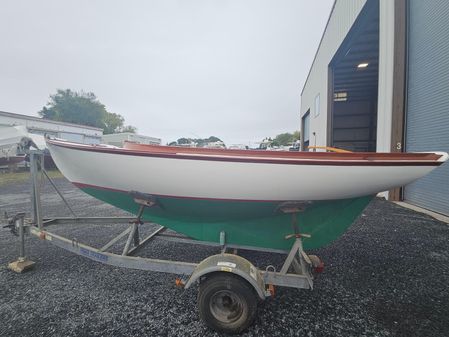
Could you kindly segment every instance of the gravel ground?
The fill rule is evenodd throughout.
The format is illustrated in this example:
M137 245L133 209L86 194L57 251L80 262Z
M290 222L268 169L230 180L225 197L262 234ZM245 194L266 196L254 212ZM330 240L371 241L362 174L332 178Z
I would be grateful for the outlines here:
M255 322L242 336L449 336L449 226L432 218L381 200L374 200L347 233L331 245L313 252L324 260L326 268L316 281L314 291L278 288L275 297L260 304ZM70 253L34 238L27 240L28 255L37 263L34 270L23 274L16 274L8 270L6 265L18 256L17 238L4 229L0 229L0 336L205 336L221 336L206 328L199 319L196 305L197 287L184 291L174 286L175 275L122 269L100 264ZM56 183L64 192L78 214L86 216L127 215L121 211L100 202L80 192L64 179L56 179ZM195 261L216 253L215 249L174 244L157 240L141 254L147 256ZM29 183L0 186L0 212L29 211ZM53 231L84 242L101 244L109 240L105 236L123 230L123 226L68 226ZM43 188L42 202L45 214L53 216L69 214L47 183ZM242 251L243 256L260 266L269 261L278 265L281 261L281 256Z

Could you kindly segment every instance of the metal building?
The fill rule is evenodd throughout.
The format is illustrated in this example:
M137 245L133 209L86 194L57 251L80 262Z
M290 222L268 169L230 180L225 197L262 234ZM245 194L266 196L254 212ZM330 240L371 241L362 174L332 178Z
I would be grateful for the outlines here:
M62 122L49 120L31 116L0 111L0 126L17 126L21 125L25 126L28 132L32 134L43 135L47 134L48 135L75 142L87 144L100 144L103 133L103 129L94 127Z
M336 0L333 7L321 41L301 94L301 145L303 150L309 145L328 145L356 151L394 152L399 151L449 151L449 53L449 0L422 1L418 0ZM388 192L389 200L402 200L449 216L449 165L445 164L417 182Z
M128 132L123 132L125 133L120 133L103 135L102 140L103 143L120 147L122 147L124 142L127 141L133 142L141 144L145 144L160 145L162 140L159 138L142 135L132 133Z

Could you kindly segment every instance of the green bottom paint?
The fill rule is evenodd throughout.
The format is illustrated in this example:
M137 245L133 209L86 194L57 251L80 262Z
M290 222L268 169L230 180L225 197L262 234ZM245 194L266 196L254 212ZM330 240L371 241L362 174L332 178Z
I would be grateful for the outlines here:
M277 249L289 249L293 243L294 239L285 239L286 235L295 233L292 221L292 214L287 214L277 211L278 202L239 202L215 200L191 199L158 197L159 207L146 208L143 216L144 220L154 222L195 239L203 241L220 242L220 232L224 231L226 243ZM297 214L297 227L300 233L310 234L312 238L305 238L303 242L305 249L312 249L321 247L333 241L343 234L368 204L373 196L366 196L357 198L326 201L317 201L310 204L304 211ZM83 191L98 199L134 214L137 214L139 207L128 193L88 187L82 187Z

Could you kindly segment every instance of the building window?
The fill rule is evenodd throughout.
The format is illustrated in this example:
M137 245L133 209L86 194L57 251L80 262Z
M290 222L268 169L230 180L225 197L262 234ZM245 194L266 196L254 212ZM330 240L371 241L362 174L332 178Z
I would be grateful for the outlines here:
M318 94L315 98L315 107L314 116L317 117L320 113L320 94Z

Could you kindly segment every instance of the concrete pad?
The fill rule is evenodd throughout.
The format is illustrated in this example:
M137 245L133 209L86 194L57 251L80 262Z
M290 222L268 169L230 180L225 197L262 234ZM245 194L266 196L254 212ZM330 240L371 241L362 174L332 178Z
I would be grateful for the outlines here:
M438 213L422 208L418 206L414 205L404 202L393 202L400 206L413 210L417 212L425 214L430 216L438 220L446 223L449 224L449 217L442 214Z

